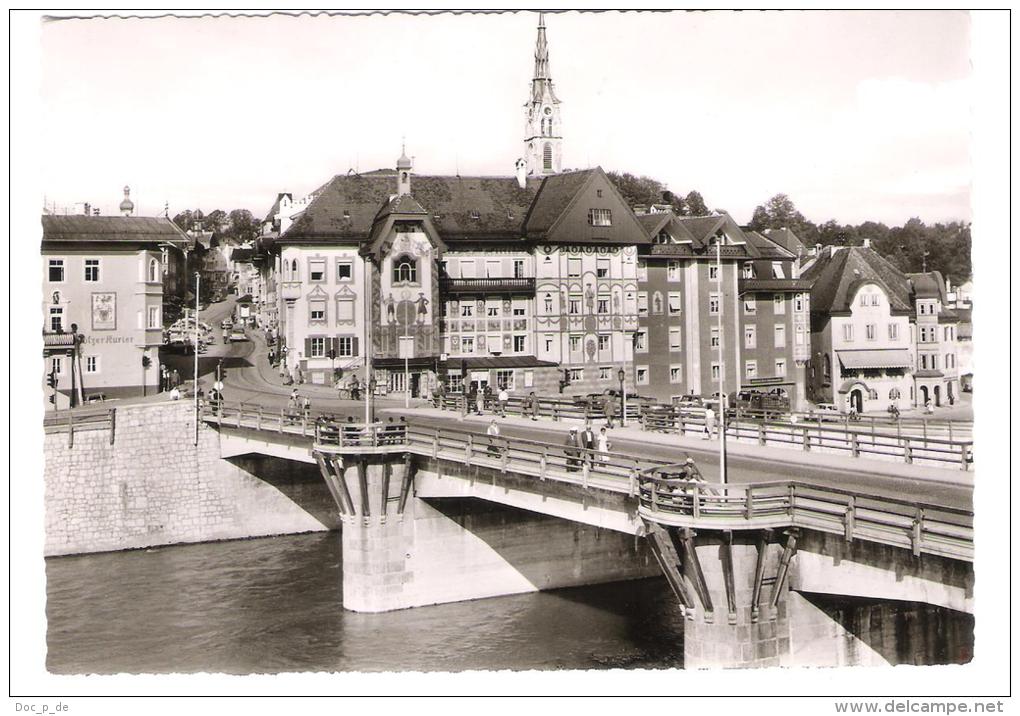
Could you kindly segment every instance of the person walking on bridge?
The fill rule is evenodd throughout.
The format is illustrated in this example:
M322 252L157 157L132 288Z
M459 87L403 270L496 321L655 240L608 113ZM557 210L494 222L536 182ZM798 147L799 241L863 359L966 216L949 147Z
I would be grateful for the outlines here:
M590 422L586 422L584 430L581 434L581 445L585 451L585 458L590 467L594 465L595 451L598 448L596 436Z
M492 419L486 431L489 441L488 452L495 457L498 457L500 453L500 449L497 443L500 436L500 430L495 419Z
M531 391L524 402L524 414L529 414L532 421L538 421L539 403L537 398L535 395L534 391Z
M598 458L600 463L607 463L609 460L609 453L612 447L612 445L608 438L607 427L600 428L599 434L596 439L597 443Z
M565 441L566 468L568 472L577 472L580 468L580 443L576 427L571 427Z
M501 386L498 397L500 416L504 418L506 417L506 410L509 399L509 395L505 384Z

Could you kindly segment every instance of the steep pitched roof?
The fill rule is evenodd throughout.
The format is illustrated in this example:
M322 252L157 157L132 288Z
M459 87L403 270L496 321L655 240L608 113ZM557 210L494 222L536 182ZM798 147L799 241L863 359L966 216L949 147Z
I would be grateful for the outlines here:
M595 170L583 170L547 176L542 182L530 210L525 227L526 232L529 236L544 235L555 223L568 207L571 201L589 180Z
M936 271L923 273L907 273L906 275L912 285L914 296L918 298L939 298L944 304L948 301L945 290L945 282L940 272Z
M813 281L811 293L811 309L813 313L827 313L848 311L855 292L863 283L874 282L883 287L889 297L891 309L898 312L910 312L911 304L909 282L906 276L872 249L861 247L829 247L824 248L812 263L802 272L801 277Z
M87 216L83 215L42 215L43 242L123 242L127 243L150 242L191 245L192 240L168 218L162 217Z
M232 250L230 258L232 262L241 263L251 262L256 250L249 248L236 248Z
M766 237L778 244L795 256L806 252L806 248L803 243L796 235L793 231L787 228L779 229L767 229L763 232Z
M777 242L772 240L758 232L746 229L742 229L743 233L746 240L758 250L761 258L768 258L789 259L796 258L796 254L792 253Z

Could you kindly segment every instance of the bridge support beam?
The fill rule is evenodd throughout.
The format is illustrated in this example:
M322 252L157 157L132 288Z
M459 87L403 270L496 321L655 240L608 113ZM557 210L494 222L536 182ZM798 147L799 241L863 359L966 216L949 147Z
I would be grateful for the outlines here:
M657 576L659 572L645 541L636 536L465 496L421 498L415 494L415 476L420 458L395 453L387 455L316 456L342 514L342 601L345 609L360 612L382 612L419 606L549 589ZM478 480L490 479L479 471Z

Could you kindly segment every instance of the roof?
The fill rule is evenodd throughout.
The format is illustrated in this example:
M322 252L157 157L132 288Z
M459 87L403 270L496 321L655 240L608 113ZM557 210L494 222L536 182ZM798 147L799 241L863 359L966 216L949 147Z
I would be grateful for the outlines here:
M452 358L440 362L441 368L454 369L460 368L463 364L467 370L496 368L501 369L539 367L558 367L557 363L550 361L543 361L531 356L493 356L491 357L476 357Z
M546 233L567 208L571 201L588 181L594 170L584 170L547 176L541 184L527 220L527 231L529 235Z
M738 279L739 290L742 292L763 291L773 291L777 292L788 291L810 291L813 282L802 278L794 279L790 279Z
M810 298L812 313L822 313L847 312L858 288L865 283L874 281L884 289L889 299L893 312L909 313L911 309L909 282L906 276L872 249L861 247L836 247L828 246L802 271L801 278L813 281Z
M82 215L42 215L43 242L77 242L171 243L188 245L192 243L191 239L168 218L161 217L88 216Z
M230 258L232 262L244 263L251 262L256 250L249 248L236 248L232 250Z
M412 198L422 210L430 214L437 229L444 238L482 236L521 237L526 216L543 182L542 178L529 178L524 188L519 186L515 177L455 176L414 175L411 179ZM335 176L320 189L306 208L282 236L281 240L367 239L377 216L392 200L397 188L397 173L393 170L383 169L367 173Z
M755 247L760 252L760 258L767 259L791 259L796 258L796 253L790 251L775 241L754 230L742 229L744 236L748 243Z
M794 255L796 255L806 252L806 248L803 243L796 235L793 231L787 228L782 228L778 229L767 229L763 232L766 237Z
M909 349L891 349L836 350L837 356L842 366L847 369L911 368L913 364Z

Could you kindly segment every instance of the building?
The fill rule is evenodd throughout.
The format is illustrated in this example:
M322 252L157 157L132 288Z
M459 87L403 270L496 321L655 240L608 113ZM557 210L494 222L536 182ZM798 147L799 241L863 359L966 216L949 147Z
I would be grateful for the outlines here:
M907 274L914 313L912 324L912 333L915 343L916 363L914 369L915 400L917 405L926 405L929 400L937 407L946 403L953 404L960 394L960 366L958 361L960 316L949 306L946 282L939 271L932 272Z
M55 407L66 408L98 395L108 398L134 396L159 389L159 348L162 344L164 292L171 293L183 287L185 256L191 240L166 217L135 217L129 197L121 205L123 216L42 215L44 373L56 378ZM47 389L47 398L55 393Z

